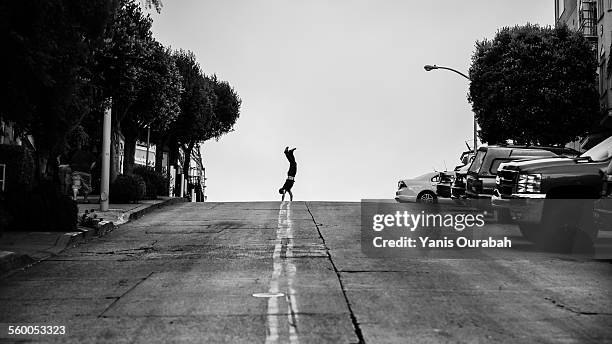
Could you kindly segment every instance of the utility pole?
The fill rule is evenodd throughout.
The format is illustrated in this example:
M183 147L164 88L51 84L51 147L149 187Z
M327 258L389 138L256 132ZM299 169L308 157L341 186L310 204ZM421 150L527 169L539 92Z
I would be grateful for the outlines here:
M109 210L109 196L110 174L110 159L111 137L111 121L112 97L104 110L103 123L102 156L100 198L100 211L104 212Z

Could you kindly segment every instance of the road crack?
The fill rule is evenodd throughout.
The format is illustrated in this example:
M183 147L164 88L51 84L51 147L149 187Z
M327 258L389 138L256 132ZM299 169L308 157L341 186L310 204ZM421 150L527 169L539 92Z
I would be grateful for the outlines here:
M582 315L606 315L608 316L612 315L612 313L598 312L594 312L582 311L567 305L559 301L549 297L545 297L544 299L550 302L558 308L568 311L575 314Z
M356 317L351 304L348 298L347 292L342 279L341 274L334 262L329 249L325 240L320 230L319 225L315 219L313 214L310 209L307 202L304 202L309 213L312 218L314 224L317 229L318 234L323 243L324 248L328 258L335 272L339 282L343 296L345 300L354 329L356 335L358 339L358 344L365 344L365 342L362 331Z
M114 300L111 304L102 311L98 317L99 318L105 317L104 314L109 310L122 298L141 284L147 279L155 273L153 271L146 276L140 280L136 283L130 288L121 295Z

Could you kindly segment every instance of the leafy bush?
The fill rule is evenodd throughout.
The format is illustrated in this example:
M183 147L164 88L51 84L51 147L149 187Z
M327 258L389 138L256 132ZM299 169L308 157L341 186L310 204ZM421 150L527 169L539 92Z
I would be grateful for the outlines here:
M57 185L49 181L44 181L40 183L35 183L35 162L31 152L25 146L9 145L0 145L0 164L5 164L5 187L0 196L0 226L7 230L16 231L69 231L76 230L78 208L75 202L61 193Z
M30 192L33 183L35 170L35 163L31 152L23 146L11 145L0 145L0 164L5 164L5 191L13 191Z
M111 203L136 203L144 198L146 194L146 184L144 180L141 176L132 174L126 175L119 175L111 185L109 194Z
M75 231L78 219L78 209L76 203L69 197L61 193L58 187L55 183L48 181L43 181L29 192L10 190L5 193L5 198L3 206L8 216L6 228L13 231Z
M156 172L153 168L144 166L136 166L133 171L133 173L142 177L145 182L146 186L146 199L155 199L159 196L168 196L168 179L164 177L161 173Z

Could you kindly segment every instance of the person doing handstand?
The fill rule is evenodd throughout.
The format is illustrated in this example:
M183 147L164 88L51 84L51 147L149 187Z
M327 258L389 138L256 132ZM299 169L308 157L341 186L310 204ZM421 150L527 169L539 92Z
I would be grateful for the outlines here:
M297 172L297 164L293 155L296 148L290 149L286 146L284 153L290 165L287 175L288 175L286 180L283 186L279 189L279 193L283 196L282 197L281 201L284 201L285 195L287 193L289 193L290 201L293 201L293 196L291 190L294 184L296 172Z

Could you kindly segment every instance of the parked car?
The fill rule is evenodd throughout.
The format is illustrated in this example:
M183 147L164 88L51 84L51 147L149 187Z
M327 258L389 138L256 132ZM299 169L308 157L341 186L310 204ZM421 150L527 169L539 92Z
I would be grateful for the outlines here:
M470 152L466 155L462 155L462 162L464 162L464 165L457 166L455 169L455 177L453 182L451 186L451 198L455 200L461 200L466 198L465 193L466 187L465 183L469 167L473 161L475 156L474 156L473 152Z
M612 231L612 160L606 168L601 170L602 180L602 185L601 194L602 198L595 202L593 217L594 217L595 232L604 231Z
M612 159L612 136L575 158L558 157L528 161L518 161L503 164L499 171L492 203L494 207L508 209L513 220L518 223L522 233L527 239L542 243L548 243L566 246L573 238L582 214L582 205L588 205L587 201L581 202L573 201L577 199L586 200L595 200L601 196L602 178L601 170L608 167ZM593 237L598 233L587 233Z
M466 183L466 197L474 199L481 199L490 200L496 185L496 179L498 168L502 163L517 160L531 160L536 158L555 157L561 155L574 157L580 153L572 149L564 148L529 146L503 145L505 146L487 146L479 148L475 157L467 172Z
M439 173L435 178L434 176L434 181L436 184L436 193L437 197L446 198L451 198L451 188L455 178L455 171L444 171Z
M455 167L453 171L457 171L463 167L467 165L471 164L472 161L474 156L474 151L473 150L469 150L469 151L463 151L459 159L461 163L461 164Z
M397 202L407 202L430 203L437 203L436 186L436 178L438 174L437 172L432 172L410 179L400 180L398 183L398 188L395 198Z

